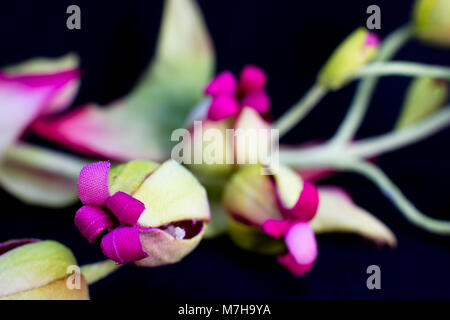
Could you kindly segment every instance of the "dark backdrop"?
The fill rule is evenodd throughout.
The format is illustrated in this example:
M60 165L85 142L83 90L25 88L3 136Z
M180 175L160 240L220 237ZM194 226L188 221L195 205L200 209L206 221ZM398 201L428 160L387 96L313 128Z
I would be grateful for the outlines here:
M398 237L399 245L395 250L377 248L371 243L351 235L331 235L318 237L320 257L313 271L301 279L294 278L271 258L259 256L236 248L227 237L202 242L197 250L176 265L150 269L140 269L130 265L91 287L92 299L129 298L256 298L320 299L337 298L450 298L450 239L428 234L410 225L370 182L356 175L339 174L326 182L344 186L351 193L358 204L368 209L389 225ZM276 117L297 100L312 83L319 68L337 44L356 27L365 24L367 5L378 4L382 12L382 30L378 32L382 37L408 21L412 2L404 0L341 1L235 0L220 1L202 0L200 4L214 40L218 59L218 71L227 68L237 73L247 63L259 64L269 75L268 91L272 99ZM133 86L140 73L152 57L162 9L163 1L16 1L0 2L0 67L39 55L58 56L72 50L80 53L83 72L81 92L74 105L89 101L105 103L123 95ZM417 205L429 215L444 218L450 217L448 130L426 141L380 158L379 164ZM11 238L34 237L59 240L73 250L80 264L97 261L103 258L99 247L90 245L77 231L72 220L77 206L62 210L51 210L27 206L0 190L2 206L0 218L0 242ZM327 97L300 126L286 137L286 141L295 142L327 138L333 133L344 114L354 91L354 84ZM409 80L402 78L385 78L381 83L358 137L362 137L388 131L395 121ZM436 64L449 64L449 51L437 50L412 42L397 56L403 60L411 59ZM82 31L69 31L66 27L66 7L71 4L79 4L82 12ZM366 267L372 264L380 265L382 290L369 291L366 287Z

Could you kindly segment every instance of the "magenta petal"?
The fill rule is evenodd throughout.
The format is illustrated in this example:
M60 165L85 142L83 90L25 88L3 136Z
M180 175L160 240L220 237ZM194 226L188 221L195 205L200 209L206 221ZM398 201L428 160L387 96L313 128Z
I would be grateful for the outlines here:
M306 265L312 263L316 260L317 256L317 244L314 232L312 228L308 223L302 222L298 222L293 224L285 234L285 241L288 249L291 254L297 263L302 265Z
M373 32L368 32L364 45L364 46L369 47L378 47L380 44L380 40L378 36Z
M110 162L103 161L89 164L83 167L79 175L78 184L78 191L80 199L83 204L95 205L100 206L104 205L110 196L108 183L109 179Z
M262 114L268 112L270 108L270 99L268 95L264 92L258 92L247 95L243 98L241 102L241 106L244 107L250 107L254 109L259 113Z
M213 79L207 86L205 90L205 94L213 96L222 95L228 95L232 96L236 94L237 90L237 83L236 79L233 74L229 71L223 71L217 75Z
M287 220L268 219L263 223L262 227L263 231L267 234L275 238L279 238L283 236L289 228L291 222Z
M139 227L120 227L115 229L103 237L101 244L102 251L107 257L116 262L122 264L140 260L148 256L143 250L139 235Z
M256 66L251 65L247 65L242 71L240 75L239 82L239 89L242 94L247 94L264 91L266 86L267 77L264 71L260 68Z
M315 186L309 182L305 181L303 187L302 191L298 200L296 204L293 208L289 209L284 209L284 211L288 216L292 216L294 219L302 221L308 221L312 220L317 212L318 207L319 203L319 194Z
M77 212L74 220L75 224L81 233L89 242L93 243L97 241L100 235L101 235L107 230L111 230L116 224L112 217L107 214L104 210L98 207L86 205L80 208Z
M118 191L112 196L108 199L107 203L107 207L120 221L132 226L136 225L137 222L140 216L145 209L145 205L140 201L125 193L121 191Z
M287 269L294 275L299 277L305 274L311 270L314 264L314 262L307 264L303 265L296 262L293 256L289 253L286 254L277 256L277 261Z
M225 95L219 95L212 100L208 113L207 118L213 121L218 121L234 115L238 115L240 108L235 98Z

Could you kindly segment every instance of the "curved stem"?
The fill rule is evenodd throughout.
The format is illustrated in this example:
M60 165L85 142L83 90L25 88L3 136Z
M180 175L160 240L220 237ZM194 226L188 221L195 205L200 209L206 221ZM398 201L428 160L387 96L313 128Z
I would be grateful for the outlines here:
M104 278L115 271L123 265L117 264L111 260L106 260L98 262L81 266L81 272L85 278L88 284L92 284Z
M338 148L334 148L327 144L315 146L303 149L289 150L280 150L279 155L280 162L284 164L298 167L319 165L325 163L331 159L354 158L368 158L392 151L414 143L424 139L434 134L450 125L450 105L430 116L424 120L400 130L371 138L367 138L352 144L343 144Z
M291 129L298 123L319 103L322 98L326 95L327 91L324 87L316 83L311 87L308 91L300 100L297 104L292 107L276 121L274 122L273 127L279 130L280 138Z
M404 195L401 191L388 177L381 169L374 165L367 162L357 161L351 162L343 162L336 165L340 170L353 171L359 173L371 180L378 186L383 193L403 214L411 223L430 232L443 235L450 235L450 221L441 220L432 218L425 215L416 208Z
M352 139L359 127L367 110L370 100L372 96L378 80L377 76L370 76L361 81L358 86L357 91L347 114L330 143L334 145L341 144ZM410 39L412 32L410 26L406 25L397 30L384 40L379 50L378 54L374 60L379 62L388 60Z
M387 152L395 150L422 140L450 125L450 105L418 123L397 131L391 132L377 137L365 139L352 145L347 149L346 154L349 156L363 158L367 158L380 155Z
M363 77L376 75L377 76L426 76L436 78L450 79L450 68L445 67L441 66L429 65L417 63L405 62L392 62L388 63L373 63L359 69L355 74L355 78L359 78Z

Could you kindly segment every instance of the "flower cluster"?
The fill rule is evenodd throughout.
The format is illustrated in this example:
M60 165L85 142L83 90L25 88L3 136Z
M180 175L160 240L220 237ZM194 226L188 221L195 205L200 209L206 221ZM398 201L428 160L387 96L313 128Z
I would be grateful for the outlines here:
M84 206L77 211L75 218L75 224L85 238L92 243L100 240L103 253L112 260L121 264L132 262L142 266L153 266L177 262L195 248L202 236L204 225L209 219L209 208L205 191L191 173L174 161L170 160L161 165L145 161L134 161L116 167L111 170L109 162L100 162L89 164L81 170L78 183L79 196Z
M230 71L224 71L218 74L208 85L205 89L205 94L211 96L212 100L208 110L207 119L215 121L222 120L231 116L238 116L244 107L248 107L254 109L260 114L266 114L270 109L270 100L268 95L265 91L267 78L265 72L257 66L247 65L242 71L238 81Z

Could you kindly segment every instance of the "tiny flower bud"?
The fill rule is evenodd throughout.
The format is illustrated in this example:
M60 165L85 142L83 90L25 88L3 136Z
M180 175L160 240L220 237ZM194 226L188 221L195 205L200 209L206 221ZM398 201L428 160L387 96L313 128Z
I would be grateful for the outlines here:
M318 83L330 90L337 90L348 82L356 71L372 59L376 54L379 44L379 39L374 33L370 32L363 28L359 28L347 37L337 48L320 71L318 78Z
M450 47L450 2L447 0L417 0L413 12L413 23L415 35L420 39L431 44L447 47Z
M53 299L60 300L70 300L89 299L89 296L87 284L82 274L72 275L79 277L79 288L69 288L66 283L71 275L68 274L69 267L77 265L76 259L68 248L57 242L48 240L42 241L35 239L23 239L21 240L13 240L0 244L0 292L0 299L22 299L45 300Z
M448 85L446 81L425 77L424 77L413 80L406 95L403 107L395 128L399 129L415 123L425 118L443 106L447 100L448 96Z

